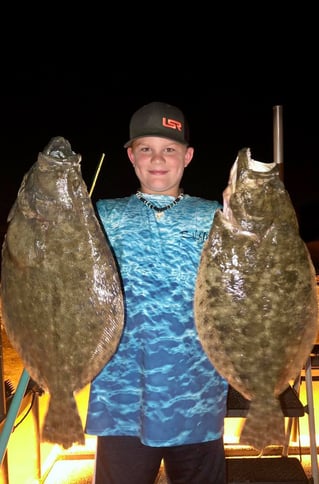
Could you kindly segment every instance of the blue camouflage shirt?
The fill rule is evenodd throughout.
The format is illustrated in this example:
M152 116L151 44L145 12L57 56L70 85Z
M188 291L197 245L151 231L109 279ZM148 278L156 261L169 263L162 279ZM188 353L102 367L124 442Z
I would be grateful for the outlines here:
M122 198L97 201L97 211L117 260L124 287L125 321L123 333L116 352L91 383L86 426L86 433L103 436L138 436L143 444L151 446L173 446L203 442L220 438L223 433L228 384L214 368L203 350L195 327L193 305L196 277L203 245L208 236L215 211L221 206L216 202L186 195L178 204L159 215L134 195ZM156 206L166 206L175 199L170 196L142 194Z

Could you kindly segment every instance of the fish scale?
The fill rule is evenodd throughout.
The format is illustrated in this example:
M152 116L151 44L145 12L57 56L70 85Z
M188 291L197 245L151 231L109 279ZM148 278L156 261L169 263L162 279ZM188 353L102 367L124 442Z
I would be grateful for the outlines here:
M195 322L201 343L210 360L220 374L239 392L250 401L249 411L240 434L240 443L250 445L260 451L269 444L285 444L284 418L278 397L300 373L314 345L318 332L318 306L315 270L308 249L300 236L296 214L289 196L280 178L278 165L258 162L252 159L249 147L240 150L230 173L230 198L225 200L224 207L216 213L209 236L204 246L197 275L194 304Z
M84 444L84 433L74 395L94 378L115 352L123 330L124 312L121 283L116 264L96 215L81 172L81 155L74 153L69 142L64 137L54 137L39 155L37 160L23 178L16 200L8 216L8 226L2 247L1 286L2 313L3 321L10 342L17 351L27 371L34 381L50 395L48 410L42 427L42 440L59 444L66 448L75 443Z

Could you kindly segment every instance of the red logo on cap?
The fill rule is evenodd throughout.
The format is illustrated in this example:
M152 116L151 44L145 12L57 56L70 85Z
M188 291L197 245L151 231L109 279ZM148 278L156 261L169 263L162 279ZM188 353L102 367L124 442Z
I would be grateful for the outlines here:
M171 119L163 117L162 119L162 123L164 127L170 128L175 130L182 131L182 123L178 121Z

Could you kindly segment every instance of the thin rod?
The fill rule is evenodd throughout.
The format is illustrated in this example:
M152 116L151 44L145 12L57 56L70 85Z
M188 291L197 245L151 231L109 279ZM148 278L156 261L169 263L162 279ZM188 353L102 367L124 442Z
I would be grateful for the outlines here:
M313 484L319 484L319 471L318 467L317 446L316 441L315 420L314 407L313 390L312 371L311 360L311 356L309 356L306 363L305 368L305 372L306 390L307 396L308 418L309 429L310 445L311 465Z
M92 185L90 190L89 195L91 198L94 189L95 187L96 182L101 168L104 160L105 154L106 153L102 153L102 155L98 166L96 171Z
M284 172L283 171L283 134L282 107L281 105L277 105L273 107L273 155L274 161L279 165L279 169L280 177L283 181Z

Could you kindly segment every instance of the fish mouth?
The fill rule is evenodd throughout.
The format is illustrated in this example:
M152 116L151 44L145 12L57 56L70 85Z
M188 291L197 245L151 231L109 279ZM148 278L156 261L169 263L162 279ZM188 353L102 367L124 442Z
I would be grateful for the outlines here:
M75 155L75 152L72 150L70 142L64 138L60 136L52 138L51 139L44 149L43 152L45 155L54 157L55 158L66 158Z
M51 163L62 164L68 163L72 165L79 164L81 160L81 155L76 153L72 150L70 142L66 139L60 136L51 138L51 139L44 149L41 154L43 158Z
M267 173L271 171L277 164L276 162L270 163L266 163L259 161L255 160L250 157L249 159L248 157L248 168L253 171L259 173Z

